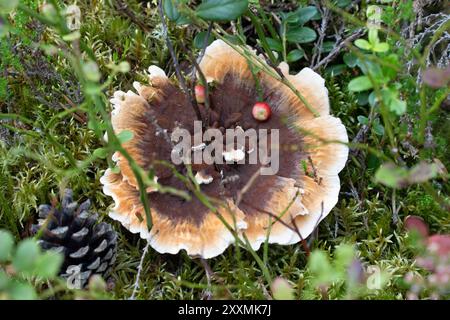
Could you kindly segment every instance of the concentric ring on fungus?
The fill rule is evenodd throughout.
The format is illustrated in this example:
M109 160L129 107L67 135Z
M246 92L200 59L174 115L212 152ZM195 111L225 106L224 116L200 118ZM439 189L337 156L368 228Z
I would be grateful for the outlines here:
M159 184L186 191L192 195L192 201L187 201L175 195L147 190L151 209L153 227L148 231L144 210L139 198L139 192L135 178L126 160L118 152L112 157L120 169L120 174L107 169L101 181L104 186L104 193L113 197L115 204L108 215L112 218L119 221L133 233L139 233L158 252L175 254L184 248L188 255L209 258L219 255L236 239L219 218L218 213L241 237L244 232L254 250L258 249L269 235L268 243L293 244L308 236L322 219L326 217L337 201L340 185L338 174L344 167L348 154L346 129L339 119L329 115L328 93L322 78L309 68L305 68L296 75L289 75L287 66L284 62L279 66L286 77L320 115L316 118L293 91L279 81L261 72L258 76L264 99L272 108L272 116L267 122L259 122L252 118L252 107L258 99L257 89L246 58L219 39L208 46L199 67L207 79L213 79L215 85L210 91L210 106L207 126L231 128L279 129L279 170L277 175L258 175L245 193L240 192L260 168L260 164L248 164L193 166L194 173L202 179L206 179L202 174L207 173L208 181L200 185L202 193L212 198L223 200L215 213L205 206L168 167L162 165L161 161L171 162L171 145L167 138L175 128L184 128L193 133L196 115L188 99L179 88L171 83L163 71L154 65L149 68L151 86L133 84L137 92L115 92L113 100L112 123L116 133L126 130L133 131L133 139L123 144L126 150L145 171L153 168ZM187 169L180 164L176 169L184 175Z

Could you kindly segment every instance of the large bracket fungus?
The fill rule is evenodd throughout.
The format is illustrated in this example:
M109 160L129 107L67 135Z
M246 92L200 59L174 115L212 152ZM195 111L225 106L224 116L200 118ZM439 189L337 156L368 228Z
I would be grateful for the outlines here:
M274 175L259 175L262 164L237 163L233 164L192 165L193 174L203 195L221 201L216 210L204 205L170 167L162 164L171 162L172 143L168 137L178 127L194 132L194 121L198 119L190 98L171 82L162 70L154 66L150 67L150 86L135 83L136 92L116 92L113 99L112 124L116 133L126 130L133 131L133 138L123 145L126 150L145 171L152 169L160 185L185 191L192 196L190 201L173 194L158 192L153 187L146 190L150 205L153 227L148 230L137 182L127 161L119 152L112 156L121 172L107 169L101 181L104 186L104 193L113 197L115 204L109 215L120 222L133 233L139 233L157 252L174 254L183 249L191 256L210 258L220 254L239 237L245 235L255 251L268 238L269 243L288 245L307 237L336 204L340 187L339 173L343 168L348 157L347 132L340 120L330 115L328 94L323 78L309 68L305 68L296 75L289 75L288 65L281 63L279 69L317 113L313 114L294 91L279 80L262 72L257 73L258 84L246 58L221 40L216 40L207 48L200 65L203 76L214 83L209 92L209 109L201 104L203 127L257 129L278 130L279 171ZM257 121L252 115L252 108L262 95L265 101L271 108L271 117L266 121ZM242 146L242 152L227 153L229 159L247 157L251 151ZM183 175L188 174L186 164L175 165L176 170Z

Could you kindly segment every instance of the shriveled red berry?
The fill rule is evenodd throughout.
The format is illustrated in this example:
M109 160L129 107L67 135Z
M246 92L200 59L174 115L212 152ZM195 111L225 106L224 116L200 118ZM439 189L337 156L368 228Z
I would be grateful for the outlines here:
M265 121L269 119L271 115L271 109L269 105L267 103L263 102L258 102L253 106L252 113L253 116L256 120L261 121Z
M206 91L204 86L202 85L196 85L195 88L195 95L197 103L204 103L205 101L206 95Z

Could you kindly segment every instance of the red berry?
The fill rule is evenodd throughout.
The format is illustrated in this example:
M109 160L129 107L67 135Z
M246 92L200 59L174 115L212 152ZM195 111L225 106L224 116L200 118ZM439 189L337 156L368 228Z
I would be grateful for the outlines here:
M205 102L206 92L205 87L201 85L196 85L195 88L195 93L196 101L199 103L203 103Z
M256 120L261 121L265 121L269 119L271 115L271 109L269 105L267 103L263 102L258 102L253 106L252 113L253 116Z

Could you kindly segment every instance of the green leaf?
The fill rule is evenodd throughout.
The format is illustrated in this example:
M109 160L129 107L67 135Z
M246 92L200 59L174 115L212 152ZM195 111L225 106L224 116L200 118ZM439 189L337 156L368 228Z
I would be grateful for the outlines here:
M43 44L39 46L41 47L41 48L45 53L45 54L50 56L55 55L58 53L58 48L55 46L53 45Z
M398 97L398 92L395 88L389 87L385 88L384 87L381 91L381 95L383 102L387 105L391 104L391 100Z
M277 39L275 39L267 37L266 40L268 44L270 49L274 51L281 52L282 52L283 49L281 41L280 41Z
M337 2L336 3L339 8L344 8L348 6L352 3L352 0L337 0Z
M334 76L333 77L343 73L345 71L346 67L344 64L338 64L336 65L332 65L326 68L326 71L330 76Z
M176 21L176 25L185 25L192 24L192 22L191 18L185 15L181 14L181 15Z
M405 113L406 111L406 102L403 101L398 98L399 92L398 94L398 89L394 87L391 87L387 88L383 88L381 92L382 94L382 98L384 102L389 108L389 110L397 114L397 115L401 115Z
M408 169L401 167L399 167L392 163L382 164L375 174L375 181L389 187L397 189L403 187L407 185Z
M166 15L169 20L174 21L178 20L180 16L180 13L177 8L178 1L176 0L164 0L163 5L164 11Z
M49 20L53 22L57 22L59 18L58 13L54 5L50 3L45 3L40 6L40 10L39 11Z
M320 250L314 250L310 255L308 262L308 267L313 276L314 280L313 282L317 284L327 284L332 281L335 277L334 271L330 263L328 255L324 251Z
M333 259L335 269L339 272L343 274L340 275L345 276L345 272L350 264L353 260L355 257L355 252L354 247L348 244L340 244L335 250L334 257L334 261Z
M310 19L313 21L321 20L322 19L322 15L321 15L320 11L315 12L317 13Z
M0 23L0 39L5 36L10 32L11 28L8 22L6 21L2 21L4 22Z
M116 166L115 166L111 168L110 168L112 173L116 174L120 173L120 167Z
M381 42L374 44L372 49L373 49L374 52L380 52L378 53L387 52L389 50L389 46L388 43L384 42Z
M369 43L373 46L379 43L378 30L374 28L369 28L368 35L368 39Z
M383 164L378 170L375 175L375 180L389 187L398 189L406 187L413 184L422 183L434 178L438 175L438 169L435 163L429 163L422 161L414 166L409 170L404 167L399 167L392 163Z
M321 52L326 53L330 52L334 49L335 45L335 42L333 41L324 41L321 49Z
M193 44L195 48L199 49L203 49L208 32L206 31L202 31L196 35L193 41ZM208 39L206 45L209 45L214 39L212 35L210 34Z
M105 159L108 155L108 152L106 148L100 147L102 148L98 148L94 150L93 155L97 158L101 159Z
M308 6L306 7L297 9L295 14L300 18L298 18L298 22L301 26L302 25L309 21L318 13L318 9L316 7L312 6Z
M19 3L19 0L0 0L0 14L8 14L14 10L15 10Z
M134 135L132 131L128 130L124 130L117 134L117 137L122 144L127 142L131 140L132 139Z
M368 77L366 76L360 76L358 77L353 79L349 82L348 86L348 90L354 92L358 92L367 90L372 88L373 87L372 83Z
M8 287L9 283L9 278L4 271L0 269L0 292L4 290Z
M241 16L248 8L248 0L205 0L197 7L196 12L197 16L203 19L211 21L227 21L234 20Z
M53 278L57 275L64 260L61 254L49 250L40 256L37 261L35 269L35 275L41 277L45 279L49 279Z
M343 60L346 65L351 68L354 68L357 64L357 56L354 54L350 52L348 52L343 55Z
M315 31L312 29L308 27L299 27L301 28L291 29L286 33L286 40L292 43L307 43L311 42L315 40L317 36Z
M34 288L30 284L19 282L16 281L11 287L8 291L8 293L9 297L13 300L33 300L37 299L37 295Z
M389 105L390 110L397 114L397 115L401 115L405 113L406 111L407 106L405 101L403 101L397 98L393 99L392 99L390 104Z
M387 65L383 65L381 68L382 70L382 74L388 79L395 79L397 76L397 72L394 67L393 69L392 67ZM391 64L395 66L400 66L401 64L398 55L394 54L389 54L388 56L384 57L383 58L383 59L386 63Z
M131 68L129 63L127 61L123 61L118 64L118 71L122 73L126 73L130 71Z
M357 61L357 66L361 69L364 74L371 74L374 78L382 80L381 79L385 77L383 77L383 73L381 68L378 64L374 62L369 60L371 58L367 58L363 57L362 59L358 58Z
M353 43L359 48L365 50L370 50L372 47L370 43L367 40L363 39L358 39Z
M357 116L357 119L359 123L364 125L368 125L369 122L367 117L360 115L361 116Z
M88 80L93 82L97 82L100 80L101 76L98 66L94 61L87 61L82 65L82 69L84 73L84 74Z
M102 91L102 87L97 83L87 83L85 87L86 89L85 88L86 93L94 95L94 94L98 94Z
M376 135L383 136L385 131L383 125L381 124L379 119L378 118L374 120L373 126L373 130Z
M295 49L291 51L290 51L288 55L287 56L287 61L290 62L294 62L299 60L304 56L304 52L303 50Z
M39 254L39 248L35 240L31 239L25 239L18 244L17 249L13 258L13 265L16 270L20 272L31 272L35 266L35 264Z
M74 31L74 32L67 34L63 36L62 37L63 40L69 42L75 41L75 40L79 39L81 35L79 31Z
M225 39L231 43L236 45L240 45L243 44L240 38L236 35L229 34L225 34L224 37ZM247 37L243 36L245 42L246 39L246 38Z
M375 91L373 91L369 94L368 98L368 102L371 107L374 107L378 101L378 99L375 93Z
M9 259L14 246L14 241L13 237L9 231L5 230L0 230L0 262L3 262L8 260Z
M374 171L378 169L381 163L380 159L375 155L371 153L368 154L367 164L367 168L372 170Z
M369 96L369 94L366 90L365 92L361 92L356 95L357 100L357 104L360 106L363 106L368 104Z
M283 21L289 24L298 24L299 18L299 16L295 13L297 12L280 12L280 16Z

